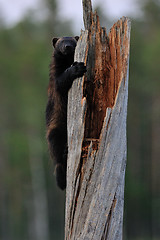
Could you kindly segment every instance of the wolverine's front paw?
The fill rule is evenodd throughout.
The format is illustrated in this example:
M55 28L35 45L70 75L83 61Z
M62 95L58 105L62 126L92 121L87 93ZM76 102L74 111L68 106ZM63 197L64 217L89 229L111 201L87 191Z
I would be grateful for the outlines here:
M74 74L76 78L81 77L82 77L87 70L86 67L83 62L75 62L72 64L73 70L73 74Z

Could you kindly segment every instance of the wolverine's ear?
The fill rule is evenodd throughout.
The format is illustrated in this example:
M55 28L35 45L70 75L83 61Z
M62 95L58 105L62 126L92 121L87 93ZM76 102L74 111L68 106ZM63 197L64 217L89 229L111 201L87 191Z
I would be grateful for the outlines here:
M55 45L59 38L53 38L52 41L53 47L55 47Z
M75 36L76 41L78 41L79 40L79 36Z

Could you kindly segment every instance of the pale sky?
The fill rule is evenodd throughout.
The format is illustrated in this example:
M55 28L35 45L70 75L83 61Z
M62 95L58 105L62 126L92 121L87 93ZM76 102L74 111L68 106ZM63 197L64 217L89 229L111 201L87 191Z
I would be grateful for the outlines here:
M27 9L35 9L44 1L40 0L0 0L0 14L7 24L12 25L19 21L24 15ZM100 5L105 13L110 17L119 19L118 18L124 15L126 16L128 15L132 15L132 16L136 15L140 13L140 10L137 2L141 0L92 0L93 4L93 8L97 6L95 5ZM83 24L82 9L82 0L59 0L57 1L58 5L58 10L59 16L69 19L73 20L74 18L75 25L74 23L74 28L82 28Z

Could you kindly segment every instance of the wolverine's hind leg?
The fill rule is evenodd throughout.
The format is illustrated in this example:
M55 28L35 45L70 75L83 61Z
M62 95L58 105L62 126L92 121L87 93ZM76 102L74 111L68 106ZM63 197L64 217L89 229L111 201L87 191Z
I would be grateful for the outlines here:
M66 146L67 139L67 135L65 131L64 133L64 128L58 127L59 128L52 129L49 134L48 137L49 148L51 156L54 159L56 166L55 165L56 178L58 186L63 190L66 188L66 176L67 158L67 154L64 153Z

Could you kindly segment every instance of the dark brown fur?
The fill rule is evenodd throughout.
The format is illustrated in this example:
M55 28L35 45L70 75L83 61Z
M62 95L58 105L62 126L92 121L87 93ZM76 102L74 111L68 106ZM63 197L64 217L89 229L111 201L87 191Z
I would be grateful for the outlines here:
M74 53L76 45L78 38L65 37L60 39L56 38L53 39L53 45L55 49L53 54L52 61L50 67L50 79L48 89L48 101L46 111L46 115L47 139L51 157L55 161L56 167L55 166L57 184L62 190L66 188L66 178L67 156L67 112L68 92L73 82L77 77L81 77L86 72L86 68L83 63L79 63L75 62L73 64L74 58Z

